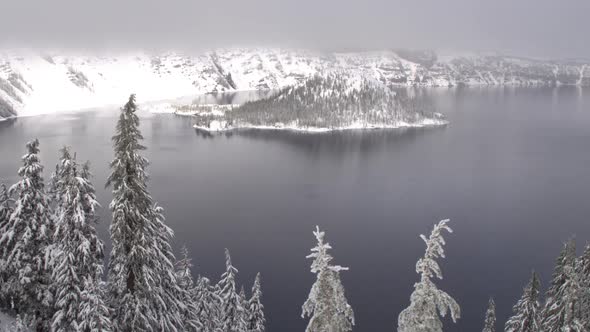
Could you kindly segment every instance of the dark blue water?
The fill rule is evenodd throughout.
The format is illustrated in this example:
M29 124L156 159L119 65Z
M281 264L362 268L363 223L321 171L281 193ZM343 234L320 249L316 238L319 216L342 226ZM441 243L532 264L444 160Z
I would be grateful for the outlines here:
M590 90L571 88L484 88L480 89L439 89L411 91L431 99L439 110L447 115L451 124L445 128L389 131L354 132L313 135L271 131L248 131L226 136L204 137L195 132L188 117L143 114L142 123L152 179L150 187L154 197L165 208L169 225L176 231L175 249L186 243L194 256L195 272L217 279L224 269L223 248L229 248L241 280L249 291L256 272L261 271L269 332L303 331L307 322L300 318L300 309L314 280L305 257L314 243L312 231L316 224L326 230L336 263L351 268L341 274L347 295L357 317L356 332L393 331L400 311L407 306L414 282L418 280L414 267L424 248L418 234L427 233L435 222L448 217L455 232L447 236L447 257L441 263L445 279L437 283L462 305L462 317L456 325L445 320L445 331L480 331L489 296L496 297L499 324L503 324L533 269L539 272L546 286L562 242L575 235L580 250L590 237ZM108 110L27 118L0 124L0 177L14 183L26 140L39 137L47 177L57 158L57 149L66 143L78 151L78 159L91 159L101 204L107 208L111 193L103 188L112 154L110 140L116 120L116 110ZM104 208L101 235L108 240L109 212Z

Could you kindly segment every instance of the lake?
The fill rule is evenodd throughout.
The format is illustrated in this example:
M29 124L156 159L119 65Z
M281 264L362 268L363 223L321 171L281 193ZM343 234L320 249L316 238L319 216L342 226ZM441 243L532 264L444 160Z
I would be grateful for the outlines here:
M455 324L445 319L445 331L480 331L489 296L496 299L499 328L503 326L533 269L539 272L545 290L552 272L554 260L564 241L575 236L579 253L590 238L590 90L572 87L540 88L488 88L402 90L432 100L437 110L447 115L450 125L436 129L382 130L309 134L275 131L240 131L229 135L205 136L192 129L192 119L168 114L140 114L151 178L150 189L155 199L164 207L168 223L175 231L174 246L177 250L185 243L192 254L195 274L202 274L217 281L224 269L224 248L229 248L241 282L249 292L256 272L261 271L267 330L274 332L304 331L307 321L300 318L301 309L315 278L305 257L315 244L312 232L316 224L326 231L327 240L333 247L334 263L351 268L341 273L348 299L356 314L356 332L395 331L398 313L407 306L414 283L418 280L414 265L425 249L419 234L428 234L433 224L448 217L455 232L447 235L446 258L441 261L444 279L436 283L460 302L463 317ZM25 118L0 123L0 179L14 183L26 140L40 138L46 180L55 166L60 146L71 145L80 160L90 159L102 210L101 237L108 242L110 189L104 189L112 153L111 140L118 114L116 109L107 108L90 111ZM249 99L238 96L219 100L233 103Z

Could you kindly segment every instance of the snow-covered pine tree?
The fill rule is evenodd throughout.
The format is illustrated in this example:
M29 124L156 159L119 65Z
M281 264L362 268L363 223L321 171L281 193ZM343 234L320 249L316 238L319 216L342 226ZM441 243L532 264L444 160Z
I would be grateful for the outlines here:
M242 305L242 299L237 291L236 278L238 271L232 264L230 254L228 249L225 249L226 263L226 271L221 276L219 283L219 297L221 298L220 319L223 332L242 332L246 331L246 323L244 319L245 315L245 309Z
M0 231L2 235L5 227L8 223L9 218L12 211L12 201L9 195L8 196L8 191L4 183L0 183Z
M193 265L189 256L188 248L184 245L181 249L181 258L176 263L176 274L180 291L179 298L184 305L181 311L181 315L184 327L187 332L192 331L201 331L203 328L198 316L197 295L197 290L192 275L191 269Z
M482 331L483 332L495 332L496 330L496 307L493 298L490 298L489 301L488 307L485 316L484 327Z
M12 202L9 195L8 196L8 191L4 183L0 183L0 236L7 232L7 227L10 215L12 214ZM9 294L4 294L5 283L8 277L8 276L5 270L6 267L4 253L1 249L0 252L0 307L9 307L10 301Z
M585 330L590 331L590 245L586 245L583 254L579 258L576 264L576 269L579 276L582 290L579 294L580 298L578 302L579 317L581 321L584 325Z
M445 241L442 235L442 231L445 230L451 233L452 229L447 225L449 219L441 221L434 226L429 238L423 235L419 235L426 244L426 249L424 257L419 259L416 266L416 272L421 275L421 280L414 285L414 290L411 296L411 302L410 306L401 312L398 319L398 332L442 332L442 323L439 316L445 317L449 310L454 323L460 316L460 308L458 304L450 295L443 291L438 289L432 280L433 276L442 279L442 273L439 265L435 259L445 257L444 248Z
M55 169L51 176L47 186L47 194L50 198L53 203L57 200L58 183L61 177L60 162L58 162L55 167ZM62 155L60 159L63 159L63 155L64 151L65 150L61 149Z
M239 294L241 303L241 307L243 308L242 317L241 319L243 322L242 330L247 332L248 328L248 319L250 315L249 308L249 304L244 287L242 284Z
M523 291L523 294L517 303L513 308L514 315L505 323L505 332L538 332L542 331L541 326L539 295L540 283L535 272L533 271L531 279Z
M541 314L542 320L542 327L544 332L553 332L557 331L561 332L566 325L566 317L568 302L575 300L568 297L569 292L568 288L580 284L577 282L577 277L574 273L566 272L570 269L575 269L575 263L576 259L575 250L575 242L569 239L564 245L556 261L556 264L552 278L551 284L546 294L546 302ZM574 277L576 280L570 280Z
M48 287L50 283L50 272L47 268L48 247L53 243L51 233L53 228L49 203L45 190L42 174L43 169L39 157L39 141L35 140L27 144L27 153L22 157L23 165L17 172L22 179L9 188L9 195L16 198L14 209L8 220L1 235L0 240L7 278L4 283L6 294L9 294L17 312L23 313L39 322L47 323L53 314L50 309L52 300Z
M26 324L20 316L20 315L17 314L17 315L14 322L10 325L10 329L6 332L27 332L30 330L29 329L26 325Z
M52 331L65 331L80 330L81 318L81 305L83 301L82 292L87 297L101 297L100 293L92 294L91 289L97 290L95 285L99 283L102 275L103 245L102 241L98 238L95 225L98 221L95 210L99 205L96 199L95 190L89 178L90 174L86 164L81 172L76 160L72 158L68 148L64 148L60 165L60 177L56 183L55 196L59 204L56 208L55 218L55 248L53 268L53 285L56 290L55 299L55 305L56 311L53 317L52 326ZM86 300L96 302L96 298ZM86 284L92 288L87 291Z
M111 316L110 310L105 300L106 298L106 284L96 278L86 278L84 285L84 289L81 293L81 301L79 309L79 314L78 318L79 322L79 330L85 332L108 332L115 331L113 328L110 316ZM102 268L100 272L102 273Z
M218 295L221 291L216 290L216 286L212 286L209 279L205 277L199 277L197 283L197 314L199 322L202 324L202 332L210 332L223 331L220 316L220 310L222 302L220 297Z
M113 197L110 207L112 214L112 223L110 227L112 246L108 270L111 305L114 310L113 317L114 330L125 332L136 331L167 331L174 332L182 330L181 312L183 305L177 297L178 287L174 271L175 258L169 243L173 234L171 229L165 225L162 209L155 204L147 189L148 176L145 171L149 161L139 153L146 148L139 143L143 138L139 129L139 119L136 113L135 95L131 95L128 101L122 109L113 140L115 156L110 165L112 171L106 185L113 187Z
M339 272L345 270L349 269L338 265L329 265L333 258L327 251L332 248L329 243L324 242L325 233L316 226L316 230L313 233L317 241L317 246L311 249L312 253L306 257L313 259L311 266L311 272L316 274L316 281L312 287L309 295L302 307L302 318L311 317L305 332L344 332L351 331L354 324L354 313L345 296L344 288L341 282Z
M252 289L252 293L251 297L248 302L248 307L249 315L247 319L248 328L248 332L265 332L265 324L264 307L262 303L261 277L259 272L256 276Z

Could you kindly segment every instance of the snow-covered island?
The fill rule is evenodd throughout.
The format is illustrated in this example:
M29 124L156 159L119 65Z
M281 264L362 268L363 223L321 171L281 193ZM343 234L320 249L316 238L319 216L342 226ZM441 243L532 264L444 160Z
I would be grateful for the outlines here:
M277 129L316 132L339 130L440 126L448 123L442 114L432 111L430 105L422 100L404 98L380 82L357 76L342 74L330 74L323 76L318 75L300 84L282 89L268 98L248 102L237 107L234 105L215 107L204 105L177 107L176 114L192 114L196 119L194 129L212 132L218 132L239 129Z

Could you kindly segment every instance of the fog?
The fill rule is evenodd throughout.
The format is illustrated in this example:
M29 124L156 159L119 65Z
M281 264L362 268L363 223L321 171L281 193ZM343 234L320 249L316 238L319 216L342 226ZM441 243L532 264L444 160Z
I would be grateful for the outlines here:
M0 47L63 48L105 50L133 48L194 51L217 47L260 46L298 47L333 51L404 48L458 51L488 51L545 58L590 57L590 44L588 40L588 14L590 10L590 0L507 0L485 1L461 0L435 1L367 0L361 1L339 0L280 0L218 1L184 0L158 1L153 0L51 1L23 0L0 0Z

